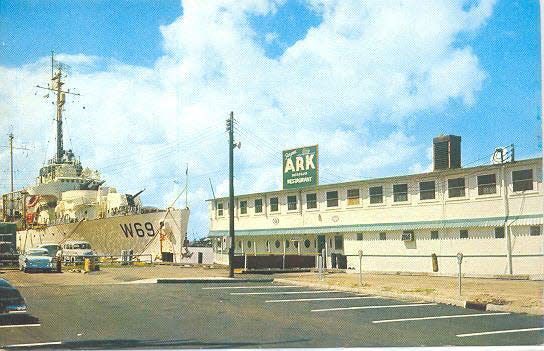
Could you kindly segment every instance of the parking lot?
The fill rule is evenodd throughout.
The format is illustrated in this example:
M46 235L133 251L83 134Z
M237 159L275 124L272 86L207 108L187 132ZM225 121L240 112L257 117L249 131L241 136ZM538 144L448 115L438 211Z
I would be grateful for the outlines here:
M115 284L110 285L25 287L19 288L29 307L30 316L14 316L0 319L0 345L6 348L32 347L73 348L116 348L120 347L141 348L173 347L178 348L272 348L309 347L417 346L456 345L538 345L544 341L542 317L500 312L485 312L420 301L400 301L373 295L364 295L263 282L259 283Z

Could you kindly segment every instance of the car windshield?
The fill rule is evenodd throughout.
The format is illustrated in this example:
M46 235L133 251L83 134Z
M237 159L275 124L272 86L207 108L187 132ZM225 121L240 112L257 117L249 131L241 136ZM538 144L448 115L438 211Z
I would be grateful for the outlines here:
M28 256L40 256L47 255L47 251L45 249L44 251L40 250L32 250L27 253Z
M90 249L90 244L86 243L81 243L79 244L74 244L73 247L75 249Z

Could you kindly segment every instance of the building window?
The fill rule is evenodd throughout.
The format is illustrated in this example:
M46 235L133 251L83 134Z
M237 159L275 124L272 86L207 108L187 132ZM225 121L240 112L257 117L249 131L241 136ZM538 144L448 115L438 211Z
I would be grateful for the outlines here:
M335 245L335 249L339 250L343 250L343 236L339 235L338 235L334 237Z
M251 248L252 244L252 242L251 241L247 241L247 247L250 248Z
M424 200L435 199L435 181L425 181L419 183L420 196L420 200Z
M463 239L468 238L468 230L460 230L460 238Z
M540 236L542 231L541 226L531 226L530 229L530 236Z
M384 232L380 232L379 235L379 239L382 240L386 240L386 233Z
M338 205L338 191L331 191L326 193L327 203L327 207L337 207Z
M363 233L357 233L357 238L356 236L357 241L362 241L363 239Z
M296 210L297 208L297 199L296 195L292 195L294 196L287 196L287 200L288 210Z
M359 189L348 189L347 192L347 204L348 206L359 205L360 201L360 194Z
M436 240L440 238L439 237L438 231L431 231L431 238L432 240Z
M279 248L281 244L279 240L276 240L275 243L275 247L278 248Z
M495 230L495 238L504 238L505 236L505 234L504 227L496 227Z
M244 201L240 201L240 214L247 214L247 202L245 199Z
M383 203L383 187L381 186L377 186L375 187L370 187L369 190L369 199L371 204L379 203Z
M311 244L310 241L311 240L306 239L304 242L305 247L308 248L309 248Z
M512 174L513 191L515 192L520 191L533 190L533 173L532 169L513 171Z
M278 198L276 197L272 197L274 198L270 198L270 208L271 212L277 212L278 210Z
M299 246L299 241L294 241L294 246L297 250Z
M408 191L407 184L397 184L393 185L393 192L394 202L399 202L408 201L408 195L407 197Z
M489 174L487 175L481 175L477 177L478 187L478 195L495 194L496 192L496 175L494 174Z
M219 216L223 216L223 203L218 203L217 206L217 215Z
M312 193L310 194L306 194L306 205L307 209L313 209L317 208L317 200L316 193Z
M262 213L263 211L263 203L262 199L256 199L254 203L255 205L255 213Z
M289 240L285 240L285 244L284 242L285 248L289 248L290 244Z
M267 240L266 243L266 247L268 252L272 251L271 250L270 241Z
M460 197L464 197L465 195L465 179L463 178L456 178L454 179L448 179L448 197L451 198Z

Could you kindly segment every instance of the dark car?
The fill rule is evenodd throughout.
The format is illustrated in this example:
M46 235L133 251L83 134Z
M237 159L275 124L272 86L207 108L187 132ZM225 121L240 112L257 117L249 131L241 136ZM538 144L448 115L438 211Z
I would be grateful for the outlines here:
M6 279L0 278L0 314L22 313L26 313L27 309L26 303L24 299L18 290L10 284Z

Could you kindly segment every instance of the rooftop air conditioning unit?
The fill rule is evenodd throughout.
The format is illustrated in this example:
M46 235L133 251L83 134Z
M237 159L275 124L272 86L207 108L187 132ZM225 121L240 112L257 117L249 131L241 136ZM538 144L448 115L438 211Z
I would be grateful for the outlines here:
M414 232L412 231L404 231L402 235L402 240L406 242L407 241L414 241Z

